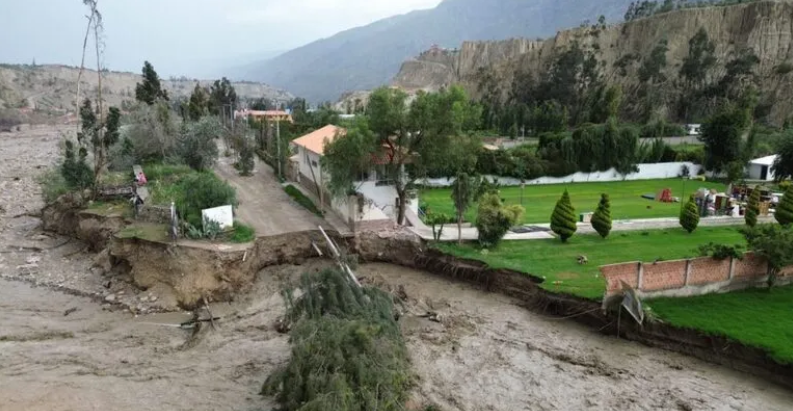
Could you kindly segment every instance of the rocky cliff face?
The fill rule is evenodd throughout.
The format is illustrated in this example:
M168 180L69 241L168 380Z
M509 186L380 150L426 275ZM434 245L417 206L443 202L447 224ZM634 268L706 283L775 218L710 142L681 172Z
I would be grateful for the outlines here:
M544 41L522 39L482 42L465 42L457 53L447 56L448 62L428 54L404 63L392 84L407 90L434 90L441 86L453 83L462 84L475 97L479 95L478 84L483 70L490 70L498 80L503 90L508 90L516 71L529 72L536 76L543 74L557 56L575 42L596 49L606 82L621 84L624 90L629 90L638 83L638 64L626 67L627 75L618 75L617 61L628 55L647 56L658 42L665 39L668 43L666 75L671 79L677 79L681 63L688 53L689 41L700 28L704 28L716 46L717 65L709 75L715 78L725 72L724 65L740 50L751 49L760 61L753 69L758 76L762 98L771 105L769 119L779 123L793 111L793 70L788 69L793 61L793 3L785 1L762 1L731 6L687 9L657 15L653 17L599 29L585 28L563 31Z

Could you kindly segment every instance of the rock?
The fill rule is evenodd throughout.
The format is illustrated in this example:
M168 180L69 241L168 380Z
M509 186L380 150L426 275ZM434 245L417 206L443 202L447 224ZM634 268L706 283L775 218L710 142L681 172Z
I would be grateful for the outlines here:
M41 259L40 257L32 256L33 257L29 257L26 261L27 264L35 264L41 261Z
M156 295L152 295L148 297L150 302L154 302L157 301L158 297Z
M150 301L149 300L149 298L147 296L143 295L139 297L139 301L144 302Z
M99 268L105 273L109 273L112 269L112 263L108 247L94 257L93 262L93 267Z
M112 294L110 294L105 297L105 301L109 302L113 302L116 301L116 295Z
M124 290L118 291L117 295L118 294L120 296L125 294L125 291Z

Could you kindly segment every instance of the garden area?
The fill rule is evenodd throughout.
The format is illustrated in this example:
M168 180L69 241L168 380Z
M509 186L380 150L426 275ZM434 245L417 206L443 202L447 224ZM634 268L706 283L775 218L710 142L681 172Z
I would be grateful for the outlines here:
M690 234L680 228L639 232L612 233L608 240L596 235L580 235L572 237L565 245L557 239L501 242L496 249L483 250L474 243L455 244L439 243L434 246L440 250L458 257L482 261L494 268L506 268L530 274L545 279L541 286L550 291L564 293L595 300L602 299L606 286L600 274L598 266L633 261L675 260L699 256L698 248L709 243L734 244L745 244L744 236L734 227L703 227ZM582 255L587 257L589 264L579 264L577 258Z
M699 188L715 189L723 192L726 188L724 184L706 181L675 179L626 181L595 183L578 183L526 186L525 190L518 187L500 187L500 195L507 205L522 205L525 210L520 224L548 223L555 205L563 191L567 189L577 213L594 212L603 193L609 194L611 202L611 215L613 220L678 217L681 209L680 203L664 203L640 197L646 194L657 195L661 190L669 188L673 196L685 200ZM454 203L451 198L452 188L435 189L423 189L420 193L420 202L428 211L450 215L455 215ZM473 222L476 217L476 208L471 206L465 215L466 221Z

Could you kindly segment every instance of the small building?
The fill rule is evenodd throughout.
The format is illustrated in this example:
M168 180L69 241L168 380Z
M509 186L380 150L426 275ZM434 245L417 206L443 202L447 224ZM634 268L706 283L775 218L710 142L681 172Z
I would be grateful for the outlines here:
M750 161L748 165L748 175L750 180L773 181L775 177L772 168L778 156L776 154L756 159Z
M687 134L690 136L697 136L701 134L701 125L699 124L687 124L686 126Z
M329 177L323 172L321 161L326 144L346 135L346 129L332 125L328 125L322 128L300 137L291 142L292 153L289 177L320 198L323 207L329 207L354 229L384 227L393 224L396 218L396 209L397 193L392 181L383 178L382 164L387 155L373 156L372 169L361 176L360 181L355 183L356 194L344 199L333 199L326 188ZM407 209L416 214L418 213L418 199L409 199Z
M286 122L293 123L293 119L289 111L279 110L254 110L244 109L235 111L234 116L235 119L243 118L244 119L253 118L257 120L264 120L270 122L284 121Z

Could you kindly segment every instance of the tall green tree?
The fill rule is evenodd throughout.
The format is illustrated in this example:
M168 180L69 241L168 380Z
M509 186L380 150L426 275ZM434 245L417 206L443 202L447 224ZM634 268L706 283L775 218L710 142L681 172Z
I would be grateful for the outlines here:
M689 40L689 49L688 54L683 60L680 70L680 76L685 79L689 86L699 89L705 84L709 72L715 65L717 61L715 54L715 45L710 39L704 27L700 27L696 34Z
M612 228L612 222L610 210L610 202L608 194L601 194L601 199L595 212L592 217L591 224L598 234L604 239L608 237Z
M780 181L787 179L793 178L793 130L785 130L781 140L777 145L776 149L777 157L773 165L772 170L774 174L775 180Z
M791 185L786 191L782 198L777 206L775 213L775 218L780 224L785 226L793 224L793 185Z
M238 97L235 89L230 80L224 77L220 80L216 80L210 88L209 95L209 110L211 114L228 118L231 114L238 104Z
M455 206L458 230L458 243L462 244L461 228L465 213L468 209L474 199L475 195L478 190L478 179L463 172L458 173L452 186L452 192L451 197Z
M142 70L142 82L137 84L135 92L136 98L139 101L152 106L157 100L161 99L167 101L169 98L166 90L162 88L161 82L159 77L153 66L150 62L145 61Z
M346 196L362 170L368 171L376 165L384 180L392 181L399 201L396 206L398 223L403 224L407 205L408 191L413 188L417 179L439 171L458 170L452 163L461 160L459 156L449 154L455 152L454 147L462 140L463 131L476 128L481 118L481 109L470 101L462 88L454 86L436 93L419 93L410 105L406 105L407 95L400 90L383 87L372 92L366 110L367 116L356 122L348 132L353 138L338 138L328 145L323 161L323 169L332 177L329 186L334 196ZM472 156L465 156L467 162ZM339 153L344 153L344 157L339 157Z
M749 199L747 207L745 213L745 222L747 226L752 227L756 226L759 213L760 199L761 199L759 186L752 191Z
M741 160L743 144L742 137L751 121L751 116L746 109L731 103L726 104L703 124L699 138L705 145L706 160L705 165L708 170L719 172L725 170L730 163Z
M551 230L558 235L563 243L566 243L569 238L572 237L577 230L575 211L568 192L566 189L556 205L551 217Z
M793 227L789 226L784 227L771 224L764 224L753 228L746 227L743 232L748 244L748 248L757 255L764 258L767 263L767 272L768 276L767 283L770 288L774 286L777 280L778 275L782 268L793 265Z
M695 231L698 226L700 219L699 211L693 196L691 196L688 201L685 205L681 212L679 220L680 225L689 233Z
M193 121L197 121L209 112L209 95L205 88L200 86L197 82L188 102L188 116Z
M121 114L119 109L115 107L110 107L109 112L103 123L98 118L93 105L90 99L85 99L80 109L81 126L77 136L78 142L82 147L90 147L94 160L93 175L97 183L110 161L109 156L110 147L119 141L119 131L121 120Z

